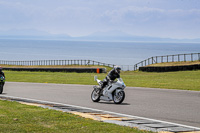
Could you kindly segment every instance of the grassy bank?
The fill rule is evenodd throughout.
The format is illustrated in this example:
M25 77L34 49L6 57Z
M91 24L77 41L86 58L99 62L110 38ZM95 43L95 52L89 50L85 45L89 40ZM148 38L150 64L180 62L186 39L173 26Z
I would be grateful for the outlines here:
M106 68L107 70L108 71L112 69L112 68L107 66L93 65L35 65L31 66L21 65L3 65L1 64L0 66L4 68Z
M136 87L142 87L161 88L174 89L189 90L193 90L200 91L200 70L196 71L186 71L158 73L138 72L131 72L133 71L126 72L122 72L121 75L124 81L127 86ZM8 71L4 71L6 76L6 81L23 82L29 82L46 83L50 83L71 84L80 84L93 85L97 83L95 82L94 81L94 75L98 75L98 78L102 80L103 79L105 78L106 74L86 73L69 73L59 72L55 73L49 72L26 72Z
M200 64L200 61L184 61L186 62L183 61L181 62L170 62L158 63L149 65L146 67L151 66L159 66L157 67L164 66L162 67L167 66L180 66L189 65L193 65Z
M4 101L0 100L0 131L1 133L5 133L30 132L38 132L43 133L41 132L55 133L59 132L60 133L64 132L73 133L81 132L82 133L91 133L100 132L104 133L111 132L115 133L117 132L121 132L144 133L144 131L140 131L136 129L133 128L120 126L113 124L104 123L96 121L90 119L86 119L78 116L67 113L63 113L63 112L46 109L45 109L38 107L19 104L20 103L14 102Z

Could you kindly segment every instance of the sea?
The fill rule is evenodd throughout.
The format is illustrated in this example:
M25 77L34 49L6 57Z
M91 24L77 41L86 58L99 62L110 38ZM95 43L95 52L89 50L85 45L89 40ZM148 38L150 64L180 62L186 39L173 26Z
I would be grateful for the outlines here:
M196 53L200 53L200 43L178 43L164 42L166 43L160 42L115 42L81 41L77 41L55 40L26 40L20 39L22 40L16 39L0 39L0 60L17 61L40 60L92 60L100 62L109 64L122 65L134 65L139 62L153 56L160 56L177 54Z

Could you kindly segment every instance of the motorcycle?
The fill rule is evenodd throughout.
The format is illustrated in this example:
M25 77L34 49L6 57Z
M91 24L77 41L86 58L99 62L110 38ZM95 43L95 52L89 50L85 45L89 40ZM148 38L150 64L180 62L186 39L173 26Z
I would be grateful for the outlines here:
M114 101L115 104L120 104L124 101L125 97L125 93L124 90L126 86L122 79L120 78L117 79L117 81L109 82L107 86L105 86L102 90L100 86L104 83L100 80L96 78L98 77L96 75L94 78L96 82L100 85L97 85L93 86L94 89L91 94L91 98L93 102L99 102L100 100L109 101Z
M0 75L0 94L2 94L4 85L5 83L5 77L2 75Z

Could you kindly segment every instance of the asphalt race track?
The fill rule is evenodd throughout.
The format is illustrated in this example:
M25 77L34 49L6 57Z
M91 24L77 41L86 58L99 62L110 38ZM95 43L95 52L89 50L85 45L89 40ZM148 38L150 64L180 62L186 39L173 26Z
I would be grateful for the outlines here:
M200 127L200 92L194 91L186 91L176 90L162 89L146 88L132 87L128 87L125 89L126 97L123 103L119 105L114 104L113 102L109 102L101 101L99 103L95 103L91 101L91 93L93 89L91 85L69 85L63 84L29 83L6 82L2 96L11 96L25 98L55 102L86 107L108 111L136 116L149 118L159 120L192 126L196 127Z

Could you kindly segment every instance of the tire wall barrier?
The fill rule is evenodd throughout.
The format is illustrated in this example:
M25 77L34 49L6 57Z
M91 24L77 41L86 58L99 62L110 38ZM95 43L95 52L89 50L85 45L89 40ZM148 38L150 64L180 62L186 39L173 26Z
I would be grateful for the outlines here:
M30 72L36 71L51 72L70 72L85 73L106 73L106 68L3 68L3 70L18 71L32 71Z
M197 65L192 65L178 66L172 66L158 67L139 67L139 71L152 72L164 72L175 71L179 71L194 70L200 70L200 64L195 64Z

